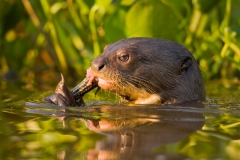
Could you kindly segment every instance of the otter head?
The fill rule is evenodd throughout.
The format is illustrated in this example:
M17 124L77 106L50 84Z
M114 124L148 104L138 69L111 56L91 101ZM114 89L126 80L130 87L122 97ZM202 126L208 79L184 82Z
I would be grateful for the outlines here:
M195 100L205 100L205 93L203 81L198 65L189 51L184 47L179 44L167 40L148 38L130 38L128 39L124 39L112 44L106 46L103 53L92 62L91 67L91 71L98 80L98 85L102 88L115 93L120 96L122 100L138 104L174 103L178 103Z

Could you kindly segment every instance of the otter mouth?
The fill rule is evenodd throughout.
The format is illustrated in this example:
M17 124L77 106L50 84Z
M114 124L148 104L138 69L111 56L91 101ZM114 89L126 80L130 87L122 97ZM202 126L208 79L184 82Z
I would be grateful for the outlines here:
M110 82L96 76L91 69L90 67L88 70L87 68L87 73L86 77L89 78L89 81L87 85L90 86L88 85L92 85L93 80L94 81L98 82L98 86L102 88L103 89L108 90L112 90L114 85L112 85L114 84Z

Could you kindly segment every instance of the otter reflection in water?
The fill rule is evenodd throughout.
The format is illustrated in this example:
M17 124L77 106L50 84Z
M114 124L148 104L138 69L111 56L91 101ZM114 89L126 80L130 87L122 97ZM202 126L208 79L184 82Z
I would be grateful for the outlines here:
M104 89L115 93L120 96L121 100L126 102L136 104L168 104L181 103L189 101L201 101L205 100L205 92L203 80L197 63L191 53L186 48L179 44L171 41L161 39L149 38L127 38L106 46L102 54L93 61L87 72L88 86L98 84L98 86ZM68 101L71 97L58 96L57 98L54 94L49 101L59 105L58 100L63 101ZM74 96L76 101L83 96L78 96L78 86L71 91ZM89 87L92 89L95 87Z
M88 159L136 159L155 158L160 155L170 158L175 158L165 154L162 152L152 152L155 148L178 142L190 134L201 129L204 123L204 118L201 109L203 107L202 103L194 102L192 103L185 103L179 106L175 105L161 106L145 106L133 107L116 106L106 107L107 106L83 108L80 112L73 111L59 112L59 119L63 120L65 127L69 129L68 122L75 118L82 120L87 126L91 130L98 133L106 135L107 138L102 139L96 142L95 147L88 151L87 155ZM74 149L67 152L69 157L76 152ZM101 117L99 118L93 118L95 117ZM87 142L87 139L83 140Z

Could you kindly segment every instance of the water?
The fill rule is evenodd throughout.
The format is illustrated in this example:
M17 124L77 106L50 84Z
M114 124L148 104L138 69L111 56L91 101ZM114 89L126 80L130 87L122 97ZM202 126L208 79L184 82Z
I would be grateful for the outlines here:
M89 102L89 106L84 108L63 108L56 106L52 106L41 103L40 98L49 93L43 93L36 90L22 89L19 85L15 86L9 86L2 90L1 98L0 127L0 159L32 159L36 160L41 159L58 159L60 160L77 159L154 159L158 160L173 159L215 159L219 160L224 159L231 159L236 160L240 159L240 104L238 98L240 94L238 84L224 85L220 83L210 82L207 86L208 99L205 103L194 102L178 105L161 105L163 106L151 105L134 107L124 106L117 103L107 102L101 101ZM108 99L108 94L102 94ZM95 97L92 99L97 99L100 97Z

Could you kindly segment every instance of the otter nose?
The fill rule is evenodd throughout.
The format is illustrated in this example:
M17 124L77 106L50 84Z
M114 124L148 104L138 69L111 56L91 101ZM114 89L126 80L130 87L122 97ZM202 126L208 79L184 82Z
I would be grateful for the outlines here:
M91 65L92 69L94 69L98 71L101 71L105 66L105 64L103 60L99 58L98 58L94 60Z

